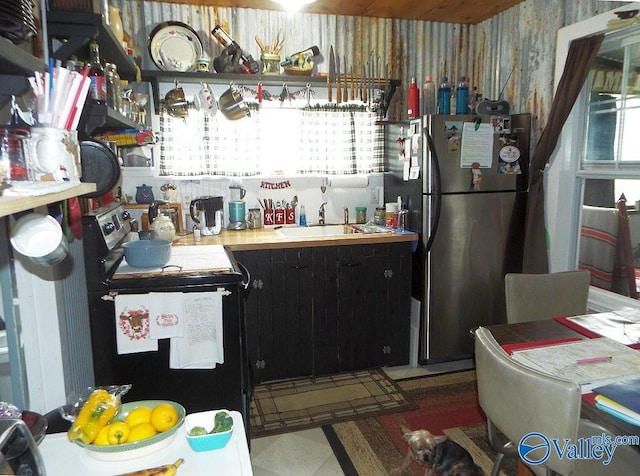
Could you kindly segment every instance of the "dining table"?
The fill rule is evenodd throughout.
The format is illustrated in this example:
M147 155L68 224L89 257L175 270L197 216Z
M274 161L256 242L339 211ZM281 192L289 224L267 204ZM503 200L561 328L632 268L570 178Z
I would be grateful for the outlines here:
M531 344L531 346L558 343L572 339L588 339L596 337L590 332L576 330L575 326L570 327L567 323L566 317L540 320L509 324L502 324L486 326L498 343L504 348L513 347L518 344ZM595 406L595 394L587 393L582 396L581 417L600 425L615 435L627 436L632 435L640 437L640 427L624 421L605 412ZM640 447L634 447L640 451Z

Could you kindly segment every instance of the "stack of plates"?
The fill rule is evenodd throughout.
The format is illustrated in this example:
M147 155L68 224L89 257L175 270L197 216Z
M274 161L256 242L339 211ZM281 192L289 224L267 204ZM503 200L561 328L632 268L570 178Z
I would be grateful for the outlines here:
M0 3L0 35L10 39L13 43L18 44L24 42L37 34L37 29L34 18L33 5L33 0L5 0Z

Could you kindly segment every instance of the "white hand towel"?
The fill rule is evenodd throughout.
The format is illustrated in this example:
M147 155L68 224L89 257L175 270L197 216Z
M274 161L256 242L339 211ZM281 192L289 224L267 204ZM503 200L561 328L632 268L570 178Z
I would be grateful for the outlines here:
M185 316L183 302L183 293L149 293L149 320L150 334L152 339L159 339L175 337L180 337L184 336Z
M183 293L184 313L186 317L186 324L184 337L171 338L170 357L170 368L179 369L213 369L218 364L224 363L223 331L222 314L222 294L218 292L209 292L205 293Z
M118 354L125 354L141 352L158 351L158 345L157 340L151 339L149 327L149 303L147 294L142 294L138 295L134 294L118 294L115 299L115 319L116 341Z

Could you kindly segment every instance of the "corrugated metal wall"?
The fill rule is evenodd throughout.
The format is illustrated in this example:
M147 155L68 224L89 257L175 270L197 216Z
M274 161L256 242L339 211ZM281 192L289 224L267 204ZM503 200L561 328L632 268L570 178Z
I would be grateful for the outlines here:
M187 23L197 31L209 55L215 56L220 52L210 33L216 24L222 24L242 48L258 59L259 49L255 41L256 34L265 42L284 34L286 44L283 53L292 53L316 45L327 55L331 44L341 59L357 73L369 62L379 64L382 72L388 63L392 77L402 79L402 86L394 98L389 117L395 121L406 118L406 90L412 76L422 82L428 73L439 79L446 74L453 82L462 75L470 76L472 85L488 99L497 99L503 87L504 98L511 103L513 112L532 112L534 128L534 143L543 127L551 104L556 32L562 27L625 4L625 2L605 2L598 0L528 0L478 25L467 25L433 22L280 12L262 10L209 7L126 0L111 1L121 7L125 30L132 34L134 44L142 55L143 69L156 69L147 52L148 35L158 23L171 20ZM319 72L328 72L328 59L320 58L317 62Z

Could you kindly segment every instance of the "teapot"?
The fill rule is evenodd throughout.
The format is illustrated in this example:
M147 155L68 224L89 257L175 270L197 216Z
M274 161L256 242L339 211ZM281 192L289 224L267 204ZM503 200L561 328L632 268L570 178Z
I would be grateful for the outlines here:
M155 238L158 239L172 241L175 235L175 227L173 223L167 215L161 214L155 218L153 222L150 226L150 230L155 233Z

